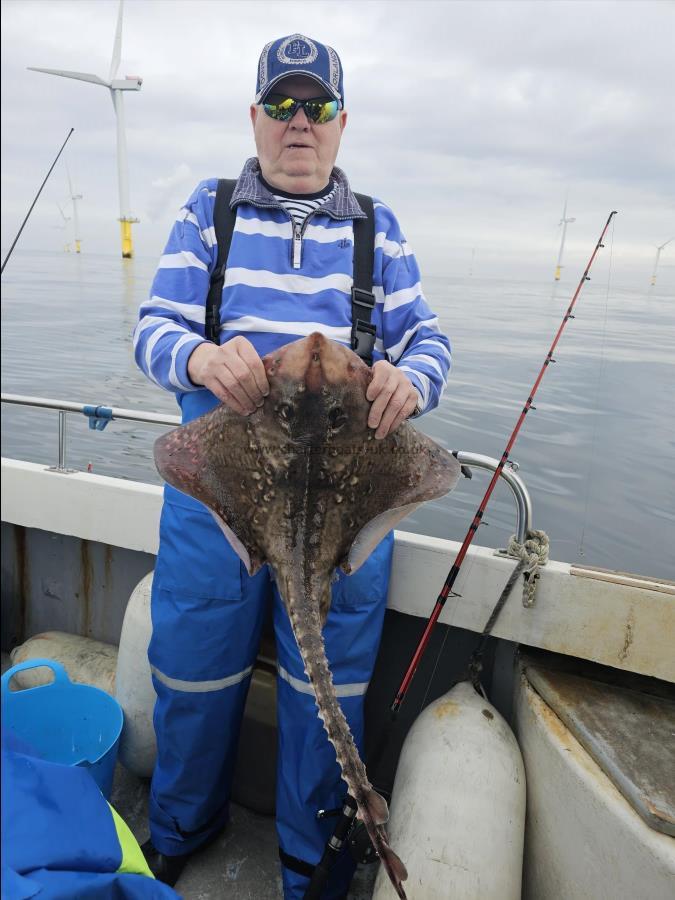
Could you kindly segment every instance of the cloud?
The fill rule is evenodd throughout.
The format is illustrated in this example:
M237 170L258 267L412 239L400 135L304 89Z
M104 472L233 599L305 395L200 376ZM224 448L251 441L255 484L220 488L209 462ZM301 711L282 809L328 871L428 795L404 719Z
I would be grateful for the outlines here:
M258 55L266 40L298 30L333 44L343 58L349 120L338 159L356 189L377 195L393 206L426 271L442 274L474 248L500 273L507 259L513 267L554 265L559 237L558 224L566 191L575 222L568 235L570 265L582 257L610 209L620 209L621 264L639 267L675 229L675 118L672 114L674 4L658 2L415 2L235 2L219 3L196 0L136 0L125 5L121 73L139 73L144 79L142 90L124 98L132 211L142 220L133 230L138 254L159 254L177 210L201 178L237 176L245 159L255 152L248 114ZM114 112L106 89L26 71L29 64L108 73L117 12L117 0L5 0L2 6L2 244L7 247L70 125L74 126L71 169L85 198L79 210L88 248L111 252L119 240ZM21 240L30 248L57 244L54 199L63 197L62 173L56 169Z
M187 163L180 163L170 175L154 179L151 183L151 191L147 199L146 216L151 223L159 220L172 209L176 211L178 206L185 198L194 184L195 178L190 167Z

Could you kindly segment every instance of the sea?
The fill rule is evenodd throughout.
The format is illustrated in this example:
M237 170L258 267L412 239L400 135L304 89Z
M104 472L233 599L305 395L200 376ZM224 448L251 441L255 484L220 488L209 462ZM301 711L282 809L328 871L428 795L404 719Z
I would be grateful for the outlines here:
M625 283L606 266L582 290L537 393L510 454L532 497L532 527L548 533L552 559L668 579L675 578L675 298L673 291L649 286L649 277ZM14 252L2 277L2 392L175 415L179 411L173 397L145 379L133 360L132 335L139 305L147 297L157 261L154 257L123 260L113 255ZM465 274L457 277L425 277L424 291L453 345L453 370L439 407L414 423L447 449L501 457L577 286L574 282L556 284L543 277L496 278ZM152 443L166 427L114 421L103 431L91 430L83 414L67 414L67 465L71 468L143 482L161 483L152 460ZM400 524L400 529L462 542L489 482L489 473L476 469L450 495L421 507ZM58 460L58 412L2 404L2 455L52 466ZM516 509L509 489L500 482L492 496L474 543L494 548L505 547L515 529Z

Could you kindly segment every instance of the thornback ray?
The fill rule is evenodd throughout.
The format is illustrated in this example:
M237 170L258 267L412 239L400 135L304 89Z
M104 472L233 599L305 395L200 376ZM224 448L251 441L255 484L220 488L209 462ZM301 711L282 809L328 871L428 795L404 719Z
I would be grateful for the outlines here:
M271 390L260 409L245 418L221 404L209 413L160 437L155 444L155 460L159 473L171 485L207 505L251 576L266 563L271 567L284 602L327 735L335 750L345 783L399 897L404 898L405 866L389 846L384 825L389 817L386 801L372 788L336 695L324 648L322 629L331 603L331 581L338 565L348 574L355 572L382 538L420 503L443 496L457 484L461 469L454 456L406 422L381 441L367 425L370 404L365 396L373 371L351 350L315 333L262 358Z

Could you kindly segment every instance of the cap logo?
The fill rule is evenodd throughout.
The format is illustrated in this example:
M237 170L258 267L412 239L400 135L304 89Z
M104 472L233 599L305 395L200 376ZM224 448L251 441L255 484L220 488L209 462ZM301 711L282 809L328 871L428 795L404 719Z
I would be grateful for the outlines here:
M340 72L340 64L338 56L335 50L329 46L325 46L328 53L330 72L330 82L336 92L339 90Z
M280 62L287 65L300 65L311 64L317 59L318 51L314 43L303 35L297 34L284 39L277 52L277 57Z
M258 104L272 86L293 72L311 77L325 88L327 92L340 102L344 102L342 87L342 68L339 57L333 48L311 39L300 33L296 33L289 36L266 43L259 60L255 100Z

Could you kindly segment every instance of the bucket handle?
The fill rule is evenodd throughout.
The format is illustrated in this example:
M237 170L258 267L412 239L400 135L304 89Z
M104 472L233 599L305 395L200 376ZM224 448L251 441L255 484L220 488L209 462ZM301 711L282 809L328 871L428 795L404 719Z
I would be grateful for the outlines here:
M54 674L54 681L49 684L57 683L72 684L63 665L55 660L43 659L31 659L18 664L12 667L2 675L1 683L2 695L9 691L9 683L14 675L23 670L45 666L51 669ZM47 687L50 685L42 685L35 688L30 688L27 690L34 690L43 687Z

